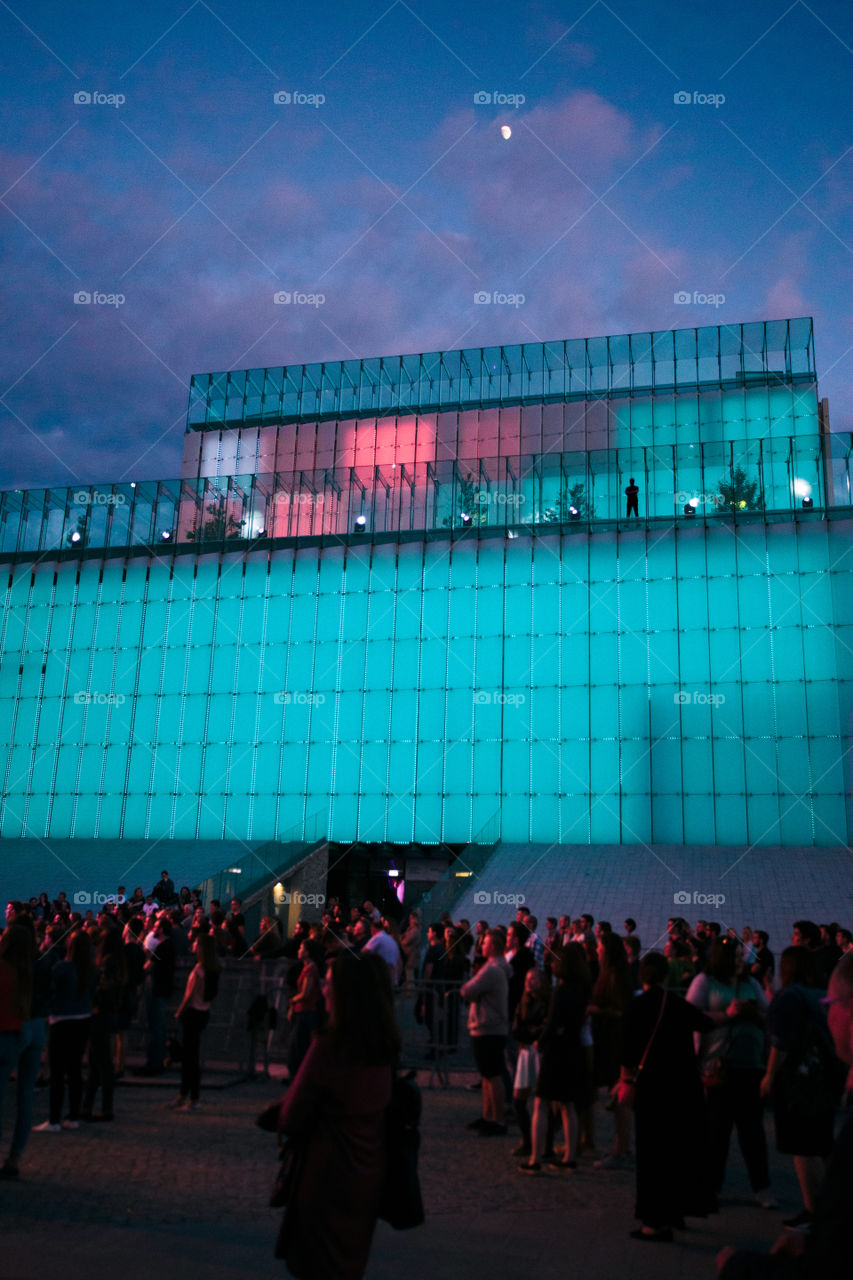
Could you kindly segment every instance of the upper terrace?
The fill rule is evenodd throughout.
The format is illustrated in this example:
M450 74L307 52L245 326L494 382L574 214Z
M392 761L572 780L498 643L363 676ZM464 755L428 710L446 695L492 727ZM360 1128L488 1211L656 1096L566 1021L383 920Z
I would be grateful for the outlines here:
M199 374L191 378L187 431L333 418L436 412L512 404L551 403L578 398L709 388L730 389L769 379L797 383L816 380L812 318L801 318L510 345Z

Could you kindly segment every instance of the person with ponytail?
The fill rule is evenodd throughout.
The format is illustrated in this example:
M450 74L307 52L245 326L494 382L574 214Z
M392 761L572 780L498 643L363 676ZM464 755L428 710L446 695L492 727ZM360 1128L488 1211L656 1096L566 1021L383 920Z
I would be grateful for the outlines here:
M221 967L215 937L210 933L199 933L193 944L193 952L198 960L188 976L184 995L174 1015L182 1029L181 1085L179 1094L170 1107L185 1112L199 1111L201 1074L200 1055L202 1034L208 1023L210 1007L218 992Z

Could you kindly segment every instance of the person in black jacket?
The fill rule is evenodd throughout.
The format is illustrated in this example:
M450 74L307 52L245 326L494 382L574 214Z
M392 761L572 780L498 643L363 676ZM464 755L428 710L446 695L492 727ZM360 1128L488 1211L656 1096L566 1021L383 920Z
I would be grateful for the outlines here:
M504 957L510 966L511 972L509 980L509 1016L511 1024L525 988L525 981L528 971L535 966L535 959L532 951L526 946L531 932L524 923L516 922L510 925L507 934L507 949Z
M166 1053L166 1003L173 992L176 956L171 937L171 922L162 914L153 930L158 941L156 947L150 952L145 967L150 983L148 997L148 1041L145 1074L157 1075L163 1073Z
M88 1121L96 1120L113 1121L113 1107L114 1076L111 1050L111 1038L118 1026L119 1017L127 989L127 969L124 944L117 926L110 926L102 936L96 958L98 984L93 1000L92 1015L89 1024L89 1070L81 1118ZM102 1092L102 1113L93 1114L94 1101L99 1087Z

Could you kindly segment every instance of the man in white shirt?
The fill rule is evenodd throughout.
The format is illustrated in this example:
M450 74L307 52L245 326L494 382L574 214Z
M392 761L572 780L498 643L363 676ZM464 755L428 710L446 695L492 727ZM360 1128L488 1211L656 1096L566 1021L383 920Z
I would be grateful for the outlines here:
M400 949L396 941L385 931L381 920L371 920L371 937L364 946L363 950L376 952L388 964L391 974L392 986L397 984L401 957Z

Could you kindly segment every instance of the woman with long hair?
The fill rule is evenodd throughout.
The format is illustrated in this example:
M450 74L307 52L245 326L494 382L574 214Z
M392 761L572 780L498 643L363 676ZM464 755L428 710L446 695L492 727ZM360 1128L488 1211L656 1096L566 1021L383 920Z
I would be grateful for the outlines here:
M631 1111L620 1104L614 1090L619 1078L624 1041L624 1017L633 996L629 965L622 939L613 933L605 933L598 938L597 949L599 971L587 1012L591 1016L594 1056L594 1084L596 1088L604 1086L611 1097L615 1131L613 1152L594 1163L600 1170L624 1168L630 1153Z
M93 998L98 982L98 974L94 963L90 936L82 929L76 929L68 935L66 957L52 968L48 1044L48 1058L50 1074L49 1119L34 1128L35 1132L55 1132L78 1129L83 1088L82 1063L89 1032ZM62 1118L66 1077L68 1082L69 1111L66 1119Z
M539 1173L546 1148L549 1112L555 1105L561 1114L565 1145L564 1154L557 1167L576 1168L578 1113L589 1104L591 1085L581 1035L592 986L583 945L570 942L552 961L552 971L558 982L552 993L547 1020L536 1042L540 1053L540 1067L536 1087L530 1160L517 1166L522 1173Z
M118 925L110 925L105 930L98 946L96 961L98 983L93 1000L92 1015L89 1026L89 1071L81 1118L88 1121L113 1121L114 1075L112 1053L112 1037L118 1028L121 1009L126 997L128 988L128 973L124 946ZM102 1094L102 1112L93 1115L94 1100L100 1087Z
M387 963L374 953L342 951L329 966L324 987L328 1021L326 1029L314 1039L296 1077L284 1097L279 1114L279 1132L303 1145L304 1165L288 1204L276 1246L276 1256L285 1261L291 1274L307 1280L359 1280L364 1275L381 1200L386 1169L384 1148L385 1112L391 1097L393 1067L400 1052L400 1038L395 1022L390 974Z
M296 1074L309 1049L312 1037L319 1028L323 1009L322 976L321 968L325 957L323 945L307 937L300 943L297 954L300 966L296 989L289 1001L287 1017L290 1024L290 1038L288 1046L288 1068L291 1080L295 1079Z
M694 1046L694 1034L714 1029L710 1017L664 987L668 971L668 960L658 952L649 952L640 961L639 974L643 989L632 1001L625 1018L625 1039L619 1091L620 1104L629 1105L634 1098L636 1158L636 1215L642 1225L629 1233L635 1239L647 1242L671 1242L674 1229L684 1227L684 1216L705 1216L715 1208L709 1169L703 1155L707 1145L704 1099ZM689 1152L689 1158L679 1159L680 1152Z
M188 976L183 997L175 1013L175 1019L181 1024L182 1032L181 1084L179 1094L170 1107L183 1112L197 1112L200 1107L200 1091L201 1071L200 1058L201 1036L209 1021L210 1007L218 992L221 965L215 940L211 934L197 934L192 948L196 963Z
M549 994L544 973L534 966L525 976L523 993L515 1012L513 1023L513 1033L518 1052L515 1068L513 1091L514 1110L520 1126L522 1142L513 1152L514 1156L531 1156L531 1119L528 1107L528 1099L536 1086L539 1072L540 1058L537 1043L544 1029L548 1014Z

